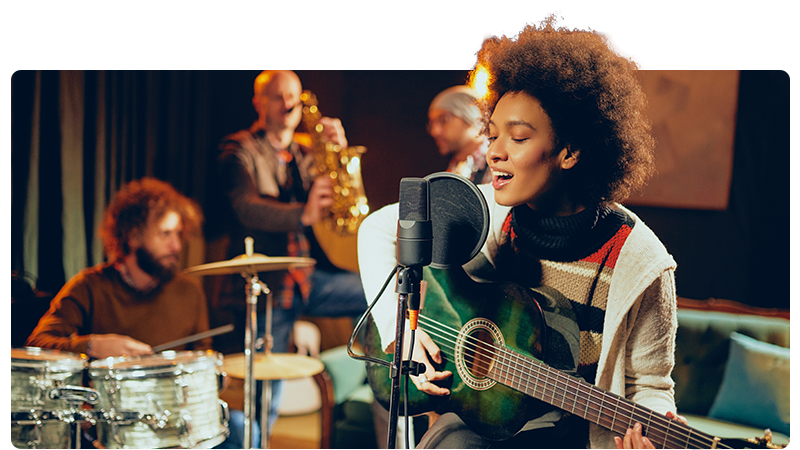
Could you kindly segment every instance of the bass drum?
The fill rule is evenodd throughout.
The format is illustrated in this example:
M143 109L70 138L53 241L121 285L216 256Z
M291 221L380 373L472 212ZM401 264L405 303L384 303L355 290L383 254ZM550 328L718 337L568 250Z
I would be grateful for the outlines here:
M75 406L60 398L51 399L50 394L54 388L72 386L81 386L83 373L87 363L86 356L70 353L33 347L11 348L11 443L18 448L74 448L75 444L70 432Z
M211 351L183 352L169 352L141 357L120 357L94 361L90 364L89 373L92 384L99 394L98 406L107 419L97 423L98 440L104 448L210 448L224 441L228 434L228 406L218 398L222 377L222 355ZM115 420L121 411L138 411L140 420L134 421Z

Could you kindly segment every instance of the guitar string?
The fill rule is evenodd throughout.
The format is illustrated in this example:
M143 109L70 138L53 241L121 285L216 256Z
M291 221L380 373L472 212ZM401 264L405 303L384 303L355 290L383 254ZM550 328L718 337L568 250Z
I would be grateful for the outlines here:
M535 385L540 387L542 391L541 397L545 399L548 395L547 387L551 388L550 398L556 403L557 385L558 378L562 378L562 383L567 385L566 393L572 387L576 395L583 390L589 390L587 401L585 405L578 401L574 403L586 407L586 416L589 417L589 407L598 403L593 400L594 392L600 392L601 400L598 407L594 407L592 411L597 414L597 423L601 424L603 420L603 394L616 400L617 404L612 417L609 413L604 414L612 419L609 428L613 429L616 419L616 413L620 411L626 412L645 427L652 429L648 435L651 440L656 440L661 431L666 445L666 439L670 437L669 430L675 426L676 432L672 436L676 438L681 437L686 444L693 443L699 446L708 446L713 441L713 437L705 437L699 432L679 422L673 421L659 414L646 410L622 397L611 395L588 383L551 368L538 361L529 358L505 348L494 346L465 334L460 331L420 314L420 319L423 325L427 322L431 327L438 326L438 337L444 339L447 344L452 344L446 349L453 352L454 358L456 342L453 337L464 336L465 349L473 350L473 360L477 365L481 361L474 356L480 352L479 346L484 346L487 350L494 349L498 352L493 355L487 354L490 358L495 355L494 362L501 368L505 367L509 378L520 377L516 373L525 374L519 367L518 361L515 366L501 361L497 356L501 356L505 359L520 361L532 365L527 369L535 369L540 375ZM658 429L653 422L654 418L663 427L666 423L666 431ZM488 373L491 366L489 362L489 366L475 367ZM545 374L546 379L541 378L541 373ZM566 399L562 398L562 408ZM573 405L573 412L578 408ZM542 387L538 380L544 382ZM611 409L611 405L604 407ZM469 345L474 342L478 344Z
M544 371L548 379L556 377L563 378L567 385L567 389L564 391L569 391L569 386L577 384L577 387L573 386L576 394L581 391L580 385L583 384L585 389L590 389L588 403L586 403L587 417L589 417L588 412L589 405L591 404L593 395L591 391L596 391L600 392L601 397L605 392L599 391L596 387L591 385L588 383L580 381L553 369L551 369L553 373L554 377L551 377L548 371ZM617 401L617 407L614 415L611 419L611 425L607 426L613 430L614 428L616 417L616 412L620 411L619 404L619 400L622 400L624 406L629 406L624 403L629 402L625 399L620 397ZM689 436L684 436L683 442L685 442L688 446L688 442L696 441L702 436L698 436L693 439L692 436L693 433L699 433L687 427L687 431L689 431ZM643 407L630 403L631 406L627 412L630 413L632 418L636 419L637 413L636 415L637 409L641 409ZM653 425L650 420L646 423L650 425L645 425L645 421L640 419L652 419L653 417L651 412L650 415L644 418L641 414L638 414L639 422L646 426L653 428ZM599 410L596 410L597 414L597 423L600 424L603 422L603 415L602 410L603 406L601 401L601 405ZM553 386L551 395L552 403L557 403L556 397L557 391L554 387L558 385L554 383L549 383ZM547 389L549 381L544 379L544 385L542 388L542 398L546 398L548 393ZM667 430L669 430L669 426L676 424L670 421L666 417L654 416L658 419L659 417L663 423L667 423L668 427ZM515 356L511 353L507 351L501 351L507 354L505 358L509 358L508 354L509 355L521 360L525 363L525 360ZM511 365L503 363L497 361L497 366L506 366L511 367ZM659 433L650 433L649 435L651 439L656 439L656 435ZM465 340L476 340L470 336L465 336ZM535 368L539 373L542 370L534 365L534 366L528 368ZM665 445L666 443L666 438L669 438L671 436L664 434ZM565 399L562 397L562 409L564 409L564 403ZM532 363L541 365L542 364L535 361L529 361ZM709 438L708 437L707 441L711 442L714 440ZM477 341L481 344L487 344L482 341ZM514 371L518 371L522 373L522 371L515 368ZM514 375L509 372L509 374L513 379ZM659 431L656 427L652 431ZM573 412L575 411L575 407L573 407ZM451 350L455 353L455 349ZM677 437L677 434L672 436ZM606 408L610 408L610 404L609 406ZM709 443L704 445L710 445ZM534 392L536 390L534 387ZM619 431L624 431L624 429ZM486 369L485 367L482 369ZM613 396L610 397L614 398Z
M471 350L473 355L474 355L481 350L475 348L482 345L487 347L487 344L481 341L477 341L470 336L464 335L465 341L474 341L478 343L478 346L474 347L469 344L465 345L465 354L469 355ZM547 388L551 385L556 386L552 383L548 384L548 380L542 377L538 378L545 384L542 388L542 397L547 397L548 393ZM502 370L503 366L511 367L511 365L500 360L497 353L493 355L495 360L496 366L499 366ZM480 359L474 363L478 365L472 367L482 369L488 373L488 369L486 366L480 367ZM556 401L557 392L553 388L551 398ZM507 354L499 356L503 356L503 359L508 359L509 352L504 352ZM529 368L536 369L537 372L541 372L540 368L534 366ZM513 378L515 374L511 373L511 371L507 370L509 376ZM448 350L452 350L455 354L455 348L448 348ZM517 367L512 370L522 372ZM553 377L546 373L548 379ZM562 406L565 404L562 398ZM452 344L452 339L448 343ZM537 383L537 385L541 386L541 383ZM441 333L438 337L442 337ZM534 388L534 392L536 391Z
M548 379L552 378L549 373L545 372L547 379L546 379L541 376L537 379L544 383L544 386L541 386L541 383L535 383L541 387L541 398L545 398L549 395L553 404L557 403L556 395L559 391L555 390L556 383L550 382ZM471 349L473 350L472 354L478 353L480 351L475 348L469 345L465 345L465 354L469 354ZM478 360L473 362L473 369L482 369L488 372L487 366L480 367L480 360ZM495 354L495 365L500 367L502 370L502 366L511 366L498 360ZM598 413L598 423L602 422L603 415ZM506 372L510 375L505 378L512 378L515 376L509 371ZM562 409L566 409L564 403L565 399L562 397ZM465 336L465 340L475 340L470 336ZM537 372L542 372L539 368L534 366L535 367L530 367L537 370ZM547 387L551 387L552 384L553 388L549 394ZM481 341L477 341L479 345L485 343ZM587 402L586 407L587 411L589 405ZM567 385L568 387L567 392L569 389L569 380ZM505 356L505 359L508 359L508 356ZM521 371L515 368L515 371ZM576 392L580 390L581 389L576 389ZM455 353L455 349L451 350ZM591 396L588 400L591 401ZM536 390L534 387L534 394ZM496 381L502 381L501 379ZM451 348L446 348L449 350ZM575 410L573 407L573 411ZM588 412L587 415L588 418ZM613 426L613 420L612 423Z

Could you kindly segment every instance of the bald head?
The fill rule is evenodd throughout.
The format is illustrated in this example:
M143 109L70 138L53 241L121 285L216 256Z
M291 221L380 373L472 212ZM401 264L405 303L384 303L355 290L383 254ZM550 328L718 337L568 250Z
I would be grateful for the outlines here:
M263 71L256 79L254 83L254 90L253 105L257 113L260 126L268 131L283 132L293 131L299 125L301 118L300 96L302 92L302 85L299 78L293 71Z
M264 70L256 78L254 82L254 95L259 96L263 89L274 80L283 78L288 80L292 80L299 84L300 84L300 79L293 71L283 70Z

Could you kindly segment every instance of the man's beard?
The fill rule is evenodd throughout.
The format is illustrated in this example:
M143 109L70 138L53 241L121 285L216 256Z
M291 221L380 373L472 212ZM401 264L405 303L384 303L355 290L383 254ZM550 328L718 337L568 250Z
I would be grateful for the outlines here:
M162 283L164 283L172 279L178 270L177 264L166 266L162 265L153 255L153 254L144 248L141 247L136 250L137 263L142 270L149 275L155 277Z

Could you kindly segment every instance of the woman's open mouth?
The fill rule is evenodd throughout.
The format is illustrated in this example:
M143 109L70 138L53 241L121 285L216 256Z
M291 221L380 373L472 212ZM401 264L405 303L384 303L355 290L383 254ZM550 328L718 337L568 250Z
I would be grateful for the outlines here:
M492 180L492 186L496 189L498 189L509 183L513 177L513 175L507 172L503 172L494 170L492 170L493 179Z

